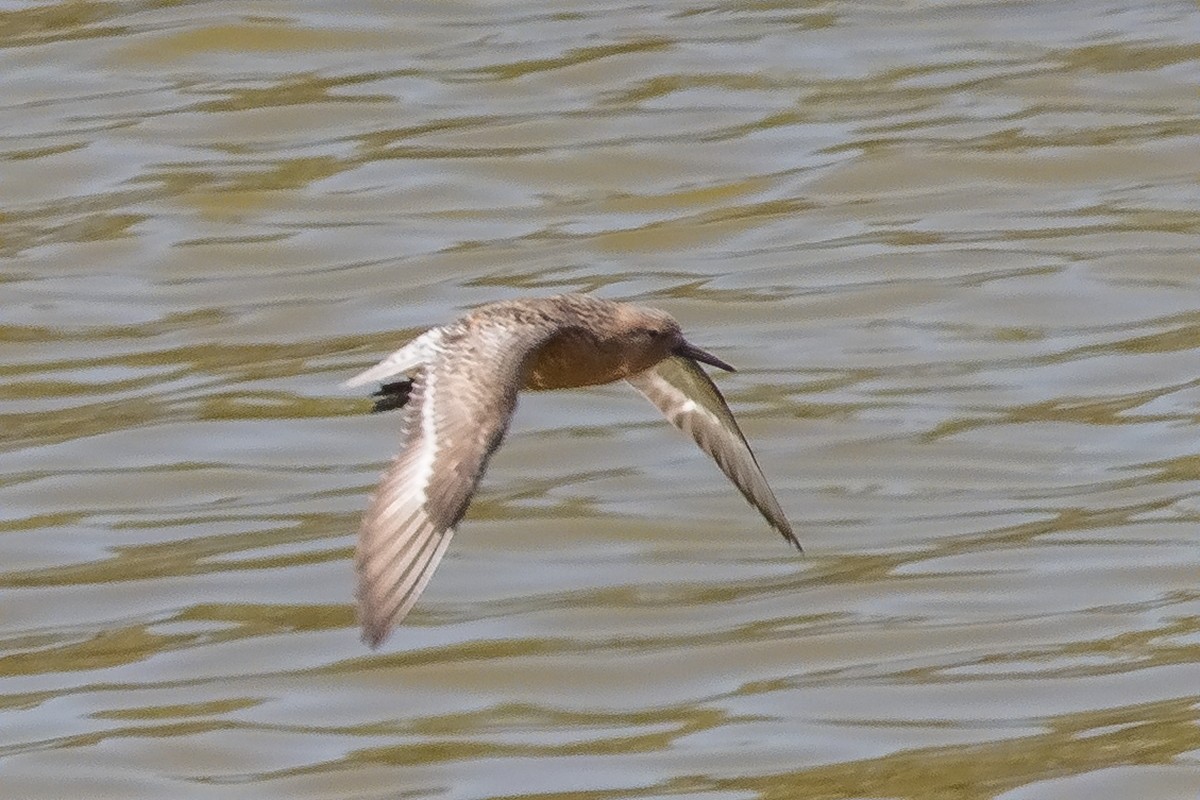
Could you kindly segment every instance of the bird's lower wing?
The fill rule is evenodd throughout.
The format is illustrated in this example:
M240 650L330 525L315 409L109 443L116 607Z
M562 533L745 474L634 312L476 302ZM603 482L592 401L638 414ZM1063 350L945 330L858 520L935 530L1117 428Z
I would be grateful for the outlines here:
M770 524L798 549L802 548L783 511L774 495L733 415L720 392L704 370L695 361L674 355L650 369L631 376L627 380L653 403L675 427L692 437L702 450L710 456L750 503L755 506Z
M386 471L363 518L356 553L359 618L365 641L374 648L403 619L424 589L449 544L455 526L465 512L489 458L503 438L516 403L523 342L504 342L497 339L495 353L475 349L464 354L451 346L437 353L415 374L405 410L405 436L401 452Z

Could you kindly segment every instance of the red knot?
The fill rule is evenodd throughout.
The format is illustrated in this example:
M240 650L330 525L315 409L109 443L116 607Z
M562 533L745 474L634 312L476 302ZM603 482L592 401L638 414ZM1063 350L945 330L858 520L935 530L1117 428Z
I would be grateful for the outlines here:
M356 552L358 613L365 643L376 648L409 611L438 565L492 455L506 433L520 389L546 390L600 385L624 379L645 395L675 427L691 436L766 520L796 548L801 546L722 395L697 361L733 372L727 363L685 341L677 322L663 311L576 294L489 303L450 323L425 332L377 364L346 382L347 387L382 381L375 410L404 408L402 449L383 476L362 521Z

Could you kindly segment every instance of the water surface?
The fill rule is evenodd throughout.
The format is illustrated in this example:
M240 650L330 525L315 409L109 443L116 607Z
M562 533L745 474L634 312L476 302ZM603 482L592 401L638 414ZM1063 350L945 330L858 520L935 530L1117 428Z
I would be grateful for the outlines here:
M1200 790L1200 510L1197 351L1200 346L1200 12L1190 3L641 4L597 3L8 2L0 12L0 458L0 784L9 798L608 798L1016 800L1196 797ZM371 486L395 447L397 421L337 384L419 331L483 301L585 290L672 311L695 341L741 368L719 379L808 551L800 557L775 536L701 455L626 386L527 397L445 562L409 620L378 653L359 643L351 609L353 532Z

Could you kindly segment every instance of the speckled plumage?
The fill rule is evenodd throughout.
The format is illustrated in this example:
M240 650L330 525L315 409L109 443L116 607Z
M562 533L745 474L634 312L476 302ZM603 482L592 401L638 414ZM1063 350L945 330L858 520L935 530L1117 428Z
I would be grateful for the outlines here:
M377 391L376 410L404 409L403 448L383 476L362 522L356 553L359 617L365 641L375 648L412 607L442 557L493 452L503 440L521 388L540 390L596 385L626 379L714 459L739 490L792 545L800 545L722 396L696 360L731 370L727 364L686 342L674 318L660 311L578 294L486 304L450 324L429 330L346 384L350 387L406 375Z

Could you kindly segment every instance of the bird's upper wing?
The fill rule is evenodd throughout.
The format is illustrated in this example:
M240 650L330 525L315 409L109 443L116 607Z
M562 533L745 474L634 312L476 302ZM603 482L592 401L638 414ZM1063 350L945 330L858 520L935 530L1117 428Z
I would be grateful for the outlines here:
M524 360L539 342L537 331L500 329L482 332L448 329L430 348L429 357L415 375L404 418L405 431L401 451L382 478L362 521L356 553L359 618L365 641L375 648L412 607L445 552L459 519L463 516L492 452L498 447L508 427L522 379Z
M417 368L436 355L439 351L446 329L441 326L427 331L392 353L376 364L344 382L342 386L353 387L384 380Z
M770 524L798 549L802 549L725 400L705 371L693 360L673 355L652 368L629 377L627 381L644 394L666 417L672 424L692 437L704 452L711 456L748 501L757 508Z

